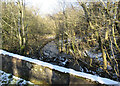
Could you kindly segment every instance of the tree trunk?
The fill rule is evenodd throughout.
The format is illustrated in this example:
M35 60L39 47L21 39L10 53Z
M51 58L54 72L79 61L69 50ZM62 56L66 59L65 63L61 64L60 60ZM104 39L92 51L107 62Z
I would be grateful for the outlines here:
M27 35L27 25L26 28L26 33L25 31L24 18L24 11L25 7L24 0L22 0L22 2L19 1L18 3L19 7L19 11L18 16L19 16L18 21L18 26L19 38L20 50L20 54L25 54L25 49L27 45L26 46L27 40L26 41Z
M118 3L117 14L117 18L118 22L115 23L116 27L116 30L117 28L119 35L120 33L120 0Z
M102 41L100 35L99 37L99 44L102 52L103 62L103 68L106 69L107 69L107 62L105 50L104 50Z

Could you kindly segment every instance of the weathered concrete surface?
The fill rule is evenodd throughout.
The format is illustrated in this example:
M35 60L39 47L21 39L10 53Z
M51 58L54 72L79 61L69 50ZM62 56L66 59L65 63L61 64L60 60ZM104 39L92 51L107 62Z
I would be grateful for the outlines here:
M63 73L50 68L39 65L26 61L18 59L14 57L11 57L6 55L2 55L2 70L6 72L14 74L14 75L22 78L26 80L28 80L36 84L49 84L47 85L56 84L64 84L69 86L75 84L95 84L95 82L92 82L87 80L80 77L75 76L67 73Z

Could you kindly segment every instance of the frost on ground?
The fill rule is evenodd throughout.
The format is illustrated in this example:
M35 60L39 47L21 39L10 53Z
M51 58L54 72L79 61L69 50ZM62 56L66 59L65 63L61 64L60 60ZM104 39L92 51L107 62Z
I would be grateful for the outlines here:
M55 65L45 62L34 59L29 58L24 56L21 56L16 54L10 53L6 51L2 50L0 50L0 54L8 55L16 58L24 60L30 62L40 65L47 67L51 69L54 69L61 72L68 73L81 77L92 80L93 81L100 82L98 83L110 85L112 84L113 85L119 85L120 82L115 81L107 78L103 78L95 75L87 74L89 73L79 72L74 70L69 68L70 69L63 67L62 67Z
M0 86L5 85L11 84L18 85L23 85L21 86L32 84L34 84L29 81L27 81L23 79L16 77L11 74L6 73L0 70Z

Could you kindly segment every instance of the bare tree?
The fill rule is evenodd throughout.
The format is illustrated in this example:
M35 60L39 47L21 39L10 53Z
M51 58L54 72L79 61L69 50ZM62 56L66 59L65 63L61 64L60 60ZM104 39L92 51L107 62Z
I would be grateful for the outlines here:
M26 17L24 17L25 13L24 14L25 10L25 0L20 0L22 1L18 0L18 2L17 2L19 7L18 14L18 27L19 39L20 49L20 53L23 54L27 45L27 24L25 28L24 18Z

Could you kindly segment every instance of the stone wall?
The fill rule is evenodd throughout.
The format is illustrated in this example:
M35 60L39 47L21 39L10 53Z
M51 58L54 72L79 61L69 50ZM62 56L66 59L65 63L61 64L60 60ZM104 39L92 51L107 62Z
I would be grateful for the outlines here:
M56 84L64 84L69 86L75 84L96 84L95 82L89 81L86 79L67 73L65 73L52 69L51 69L47 67L39 65L34 63L19 59L15 57L13 57L6 55L2 55L2 70L6 72L10 73L14 75L22 78L26 80L28 80L36 84L49 84L47 85Z

